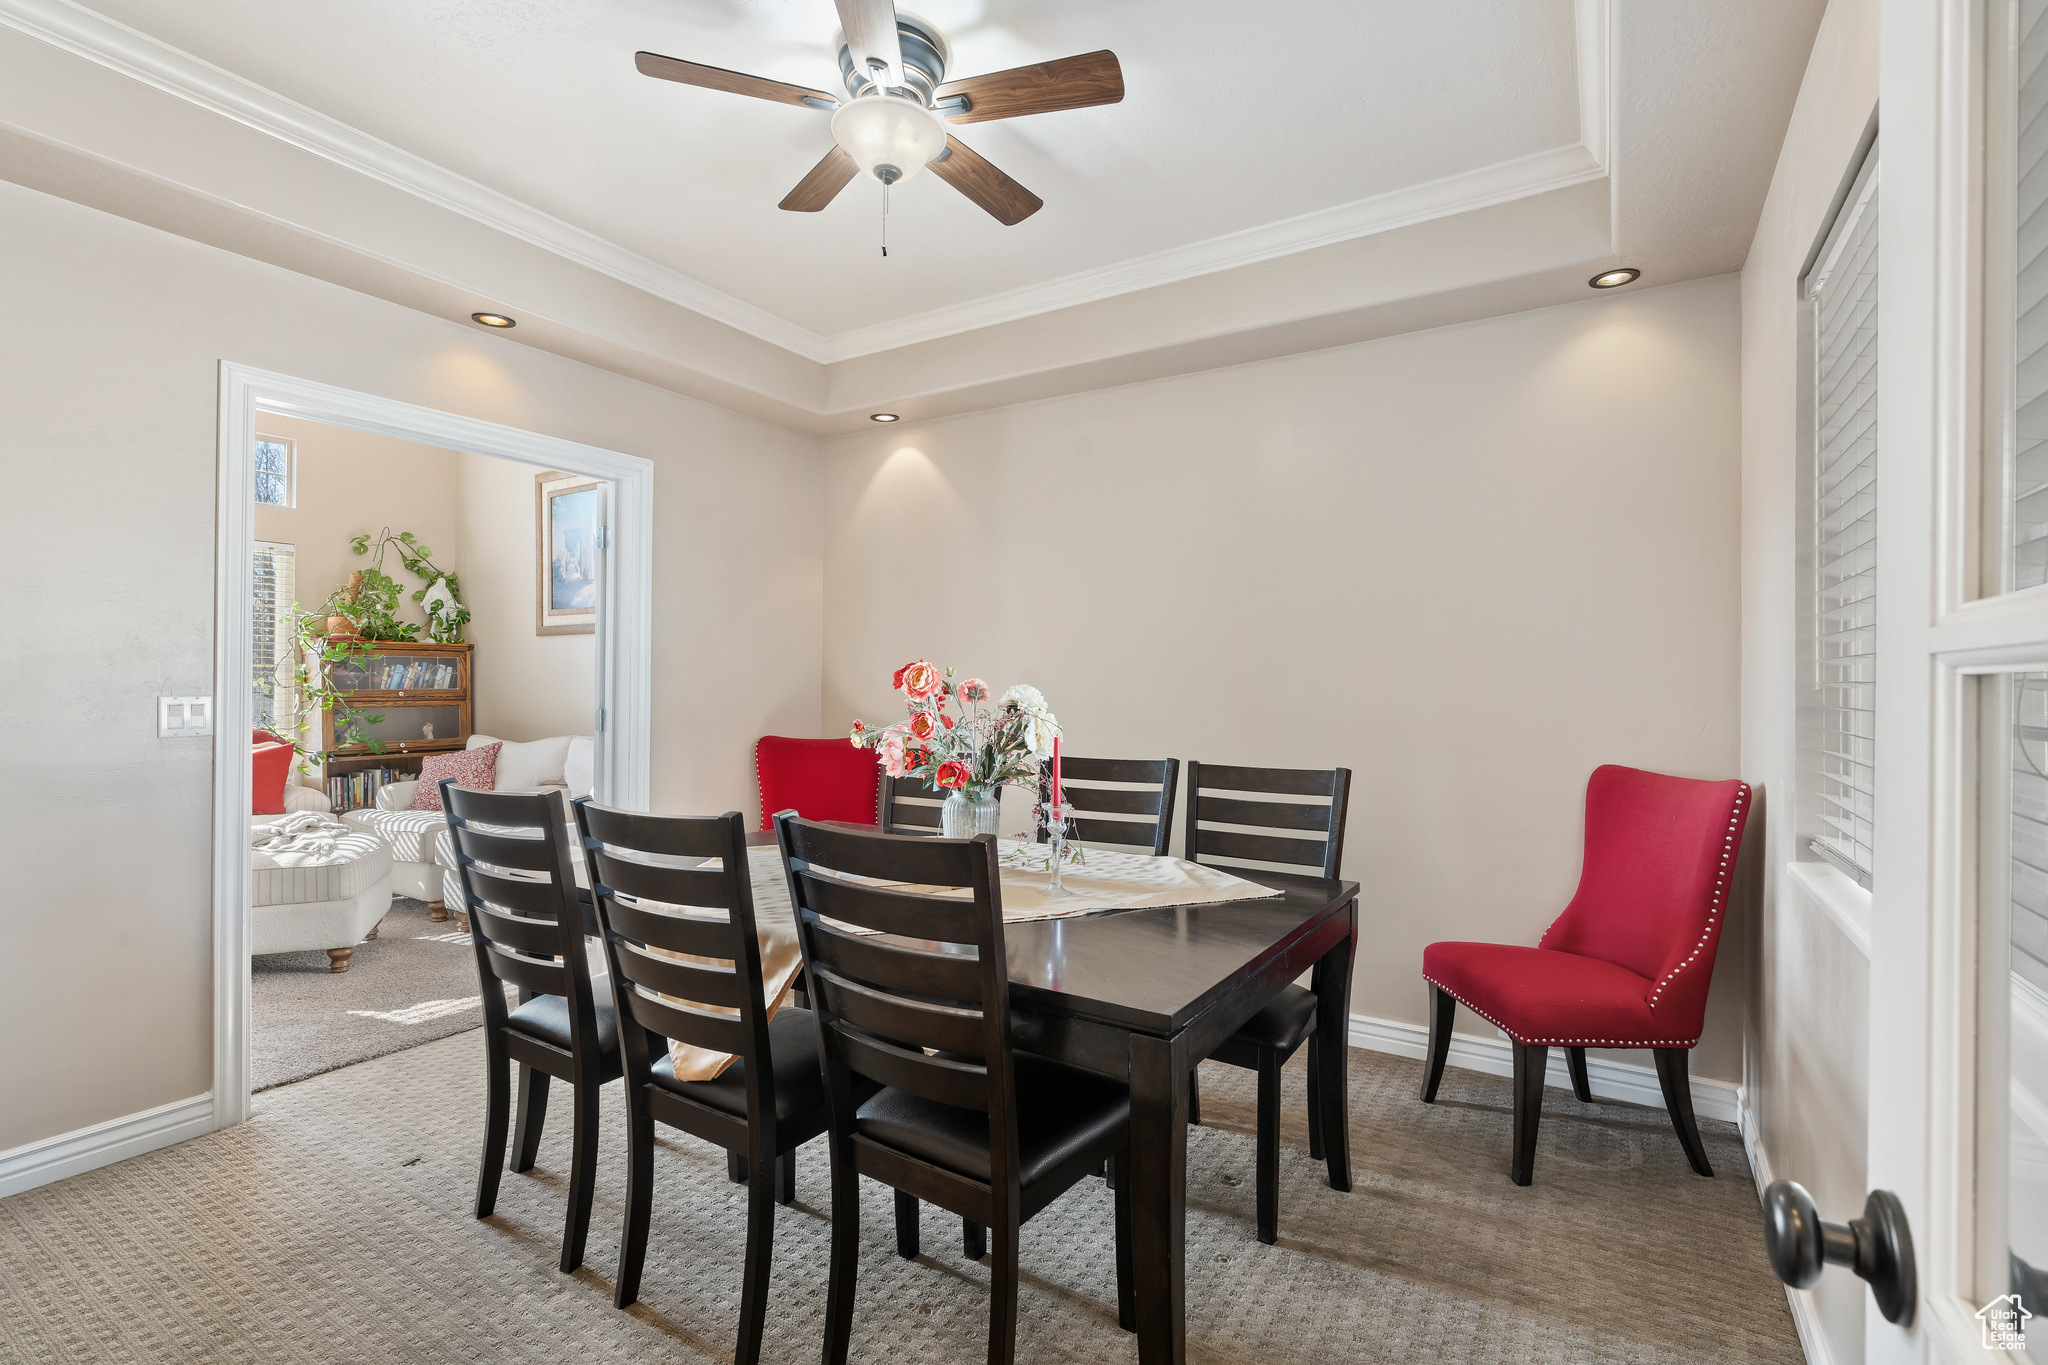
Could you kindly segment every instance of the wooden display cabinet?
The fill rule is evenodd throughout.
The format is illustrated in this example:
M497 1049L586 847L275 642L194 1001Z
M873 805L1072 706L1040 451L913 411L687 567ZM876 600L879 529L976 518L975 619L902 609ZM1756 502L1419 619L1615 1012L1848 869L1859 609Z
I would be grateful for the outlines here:
M391 641L370 643L368 655L357 654L326 664L330 686L347 696L354 711L383 715L383 721L362 726L364 734L383 742L387 751L376 754L364 742L338 747L332 710L322 714L323 747L330 754L322 777L381 768L417 775L425 754L463 750L473 732L472 645Z

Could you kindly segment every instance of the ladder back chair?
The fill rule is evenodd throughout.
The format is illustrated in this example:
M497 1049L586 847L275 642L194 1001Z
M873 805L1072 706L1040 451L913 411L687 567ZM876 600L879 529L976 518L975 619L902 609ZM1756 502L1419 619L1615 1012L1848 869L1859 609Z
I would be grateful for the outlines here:
M794 1200L795 1149L826 1130L826 1112L816 1030L807 1011L789 1005L768 1016L743 818L737 811L713 818L652 815L612 809L585 797L572 804L589 868L610 976L627 1026L621 1040L627 1098L629 1159L626 1206L614 1298L619 1309L636 1302L645 1260L653 1195L655 1122L659 1121L744 1157L751 1174L736 1363L751 1365L759 1358L771 1268L775 1204ZM679 1081L668 1040L735 1057L714 1079Z
M1180 766L1178 759L1146 760L1096 759L1064 756L1061 763L1062 798L1078 812L1071 822L1074 839L1089 846L1112 846L1163 857L1168 851ZM1050 798L1049 769L1040 782L1042 802ZM1041 827L1037 841L1047 842L1049 835ZM1135 789L1135 784L1144 784L1147 789Z
M1185 858L1257 879L1260 870L1245 863L1278 864L1329 880L1340 878L1351 772L1347 769L1313 770L1242 767L1188 763L1189 802L1184 839ZM1305 1041L1309 1046L1308 1083L1309 1155L1324 1158L1319 1076L1320 1042L1315 1036L1318 997L1312 991L1290 982L1210 1056L1213 1060L1258 1072L1256 1237L1268 1245L1277 1240L1278 1137L1281 1069ZM1199 1103L1190 1077L1190 1121L1199 1123ZM1309 799L1279 801L1253 798L1274 796Z
M1013 1050L996 841L986 834L965 840L913 838L835 828L780 814L777 824L824 1061L832 1174L832 1247L826 1311L825 1365L845 1365L849 1348L858 1254L860 1177L878 1180L897 1191L899 1254L915 1255L917 1200L930 1202L989 1232L993 1250L988 1362L1007 1365L1015 1358L1019 1227L1108 1158L1121 1170L1128 1160L1129 1089L1118 1081ZM1136 1321L1131 1292L1129 1179L1118 1179L1115 1197L1119 1322L1129 1331ZM848 877L972 890L971 900L862 885ZM883 1087L863 1102L854 1087L863 1077Z
M881 779L879 825L883 832L891 834L933 836L940 834L942 827L940 807L949 793L929 786L923 777L909 776L894 778L886 776Z
M472 791L444 778L438 785L478 968L485 1021L488 1090L485 1135L475 1206L478 1220L492 1215L506 1154L513 1063L518 1065L516 1136L509 1168L517 1174L531 1169L537 1157L551 1076L573 1086L572 1153L560 1270L570 1273L582 1264L594 1188L598 1150L599 1087L622 1075L616 1014L608 978L591 978L561 791L533 794ZM517 1008L508 1008L503 986L519 991Z

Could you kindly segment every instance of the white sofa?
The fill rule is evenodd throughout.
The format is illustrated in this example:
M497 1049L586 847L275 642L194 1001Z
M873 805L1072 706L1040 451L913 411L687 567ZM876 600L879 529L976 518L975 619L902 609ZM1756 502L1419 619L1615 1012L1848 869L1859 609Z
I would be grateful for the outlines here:
M440 811L411 811L417 783L409 781L390 785L378 792L376 808L347 812L340 818L353 829L379 838L390 852L394 893L427 901L433 921L447 920L442 871L435 857L435 839L446 832L445 818ZM500 791L565 790L571 797L589 794L592 786L593 742L591 736L556 736L528 743L502 742L493 788ZM502 741L481 734L472 736L466 747L471 749Z
M251 955L320 950L328 952L331 973L348 971L356 945L374 936L389 909L393 885L391 854L380 839L354 831L338 839L332 853L310 862L300 858L285 866L265 853L251 849ZM331 810L326 794L297 784L287 784L282 814L251 816L252 835L294 813Z

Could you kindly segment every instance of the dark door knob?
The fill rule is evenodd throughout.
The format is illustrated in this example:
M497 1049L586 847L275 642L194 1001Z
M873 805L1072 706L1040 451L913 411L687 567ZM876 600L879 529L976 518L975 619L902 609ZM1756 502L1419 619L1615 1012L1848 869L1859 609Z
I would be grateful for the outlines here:
M1903 1207L1894 1193L1881 1190L1869 1193L1863 1217L1844 1224L1821 1221L1811 1195L1798 1183L1780 1180L1767 1187L1763 1199L1763 1219L1767 1248L1772 1267L1781 1280L1795 1288L1809 1288L1819 1280L1826 1264L1845 1265L1870 1285L1877 1303L1887 1320L1905 1327L1912 1324L1917 1294L1915 1266L1909 1228Z

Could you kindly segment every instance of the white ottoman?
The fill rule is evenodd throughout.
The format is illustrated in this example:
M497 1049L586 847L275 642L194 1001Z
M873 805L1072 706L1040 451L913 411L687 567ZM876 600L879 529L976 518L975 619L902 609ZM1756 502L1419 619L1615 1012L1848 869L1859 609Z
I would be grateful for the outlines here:
M373 937L392 899L392 862L389 850L377 836L354 831L337 839L333 851L313 861L285 867L262 852L252 850L251 901L251 951L253 955L325 949L334 973L347 972L356 944Z

